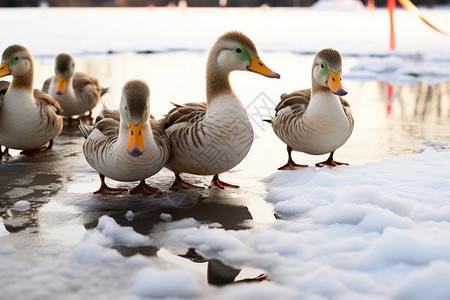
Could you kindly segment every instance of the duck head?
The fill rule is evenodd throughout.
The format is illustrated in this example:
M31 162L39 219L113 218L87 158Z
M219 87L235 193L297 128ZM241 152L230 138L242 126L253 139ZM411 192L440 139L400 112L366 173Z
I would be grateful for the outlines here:
M254 43L247 36L240 32L236 31L226 33L217 39L211 50L209 56L208 67L210 68L217 67L219 72L227 74L235 70L240 70L254 72L270 78L280 78L280 75L269 69L260 59Z
M33 67L33 58L30 52L24 47L20 45L11 45L5 49L2 55L2 59L0 67L0 77L11 75L15 77L22 77L31 73L31 75L33 74L30 70L32 71Z
M150 96L150 90L148 86L144 81L136 80L131 80L124 85L120 104L121 121L125 122L125 125L128 129L127 152L132 156L139 156L143 154L145 149L144 129L144 125L148 122L149 118L150 104L149 100Z
M56 83L55 92L57 95L61 95L65 93L67 83L73 76L75 72L75 62L73 57L69 54L65 53L60 53L62 54L57 55L55 59L55 73L57 81Z
M339 52L333 49L325 49L318 52L315 57L312 69L312 73L313 89L318 87L321 89L330 91L334 94L338 96L343 96L347 94L347 92L344 88L342 84L342 80L341 76L342 72L342 60Z

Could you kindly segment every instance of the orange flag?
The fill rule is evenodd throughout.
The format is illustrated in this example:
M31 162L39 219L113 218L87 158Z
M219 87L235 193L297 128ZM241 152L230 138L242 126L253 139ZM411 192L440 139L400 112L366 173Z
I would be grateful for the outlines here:
M420 13L417 7L409 0L398 0L401 5L407 10L413 13L421 20L429 26L440 33L444 35L449 36L447 33L437 28L427 21Z

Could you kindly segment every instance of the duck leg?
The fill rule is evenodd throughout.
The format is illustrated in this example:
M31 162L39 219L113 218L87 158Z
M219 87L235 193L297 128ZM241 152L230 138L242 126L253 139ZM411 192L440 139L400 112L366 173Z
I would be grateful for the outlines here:
M315 167L321 167L325 166L334 167L341 165L348 165L348 163L345 163L334 161L333 157L334 153L334 152L335 151L331 152L329 158L325 161L314 164L317 166Z
M214 188L214 187L218 188L223 189L226 187L236 188L240 188L238 187L240 186L231 184L221 181L218 176L220 176L217 174L215 175L214 175L210 185L209 184L209 188Z
M309 166L307 165L296 164L293 160L291 156L291 153L293 149L289 146L287 146L288 158L288 162L284 165L278 168L278 170L294 170L297 168L304 168Z
M161 191L157 188L152 187L146 184L145 181L146 180L141 180L141 182L134 188L130 191L130 194L151 194L160 193Z
M105 182L105 177L103 174L99 173L99 176L101 180L101 186L99 190L93 193L96 194L115 194L119 193L123 191L127 191L127 189L123 188L112 188L107 186Z
M175 179L170 188L171 189L183 189L198 188L203 189L203 187L194 185L187 182L182 179L179 174L175 174Z

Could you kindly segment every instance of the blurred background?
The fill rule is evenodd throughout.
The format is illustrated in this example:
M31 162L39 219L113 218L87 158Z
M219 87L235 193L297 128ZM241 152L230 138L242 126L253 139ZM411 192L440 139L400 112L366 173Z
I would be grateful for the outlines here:
M208 7L257 7L261 6L280 7L309 7L318 0L44 0L0 0L0 7L34 7L39 6L62 7L121 7L168 6ZM449 4L450 0L413 0L414 4L432 7L435 5ZM386 6L386 0L375 0L375 6ZM362 3L366 4L367 0L363 0Z

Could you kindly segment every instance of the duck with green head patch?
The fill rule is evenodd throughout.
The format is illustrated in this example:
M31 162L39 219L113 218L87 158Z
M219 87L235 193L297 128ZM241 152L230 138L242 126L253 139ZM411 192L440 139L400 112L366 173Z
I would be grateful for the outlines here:
M354 122L348 102L341 97L348 93L342 85L342 60L339 52L333 49L324 49L316 54L312 67L312 88L296 91L290 94L281 94L281 100L276 107L276 115L270 122L275 133L287 145L288 161L280 170L292 170L296 168L308 166L296 164L292 159L291 154L292 150L314 155L330 154L328 160L315 164L320 167L325 166L332 167L345 164L333 160L334 152L348 140L353 130Z
M247 154L252 144L253 138L253 130L245 109L231 87L229 76L230 72L237 70L254 72L270 78L281 78L278 74L269 69L259 58L256 48L252 41L242 33L234 31L226 33L219 38L212 47L208 55L206 71L206 103L189 103L182 105L178 105L167 114L162 123L170 139L171 145L171 153L166 167L174 172L176 178L171 188L187 188L198 187L181 180L180 173L189 173L199 175L214 175L210 187L239 187L219 180L219 174L230 170L242 161Z
M2 57L2 63L0 66L0 78L9 75L13 76L12 83L0 81L0 144L6 147L4 154L9 156L8 148L23 150L22 154L29 154L45 152L51 150L53 144L53 140L59 135L62 130L63 122L62 117L58 115L61 107L52 97L45 93L33 88L34 76L34 61L32 55L25 47L18 45L13 45L4 50Z

